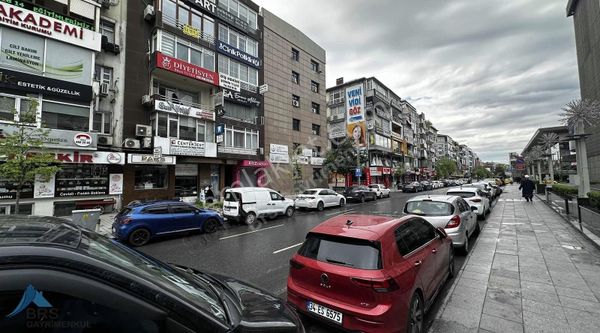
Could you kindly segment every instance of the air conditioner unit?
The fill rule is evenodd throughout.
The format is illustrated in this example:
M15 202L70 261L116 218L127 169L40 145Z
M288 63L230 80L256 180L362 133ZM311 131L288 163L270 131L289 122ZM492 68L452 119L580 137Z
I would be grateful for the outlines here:
M298 100L292 100L292 105L295 107L300 107L300 104Z
M144 10L144 20L149 21L153 19L155 15L155 13L154 6L148 4Z
M123 146L127 148L131 148L138 149L140 148L140 141L136 139L132 138L128 138L124 140Z
M112 146L113 144L113 140L112 136L103 135L99 135L98 138L98 144L101 145L108 146Z
M115 54L119 54L120 52L120 47L118 44L110 43L106 45L105 50L109 52L111 52Z
M141 142L143 148L152 148L152 138L150 137L146 137L142 139Z
M136 127L135 134L136 132L136 137L150 137L152 134L152 130L151 126L137 124Z
M103 82L100 84L99 95L102 96L107 96L109 92L109 84L107 82Z
M149 95L143 95L142 98L142 103L143 105L147 105L152 103L152 97Z

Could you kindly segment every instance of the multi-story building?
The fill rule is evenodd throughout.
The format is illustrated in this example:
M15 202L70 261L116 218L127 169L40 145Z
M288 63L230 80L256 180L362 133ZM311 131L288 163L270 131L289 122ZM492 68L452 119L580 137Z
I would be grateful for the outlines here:
M211 185L215 193L227 186L261 185L264 173L263 169L270 164L264 160L262 150L264 137L262 96L258 93L259 83L263 81L263 46L262 39L263 25L258 5L246 0L196 1L182 0L157 0L153 2L128 1L127 13L124 109L123 120L123 149L128 152L128 162L124 169L124 201L180 197L196 199L204 186Z
M593 0L568 0L567 7L567 16L573 16L578 65L580 89L582 99L586 99L600 101L600 32L600 2ZM587 139L588 168L591 183L600 184L600 125L593 128L586 128L584 133L591 134Z
M0 5L0 44L2 51L0 57L0 135L9 133L15 129L10 123L16 120L13 110L17 110L17 115L36 105L39 116L35 126L49 128L46 145L61 164L61 170L46 182L37 181L23 188L20 213L42 215L66 215L76 208L89 206L97 202L118 203L122 189L124 153L111 151L111 134L116 130L112 114L121 109L122 97L122 76L118 81L111 71L100 66L118 68L122 57L118 46L121 42L120 23L104 17L115 14L112 1L98 2L87 0L53 1L34 1L24 0L17 2L3 1ZM14 212L15 187L13 183L0 179L0 214ZM21 25L18 20L27 20Z
M327 179L323 172L324 154L328 146L325 83L326 85L326 55L325 50L300 31L262 7L262 15L264 19L264 81L268 86L268 90L264 95L264 113L265 135L264 144L271 167L266 171L267 185L284 193L293 193L302 188L327 186Z

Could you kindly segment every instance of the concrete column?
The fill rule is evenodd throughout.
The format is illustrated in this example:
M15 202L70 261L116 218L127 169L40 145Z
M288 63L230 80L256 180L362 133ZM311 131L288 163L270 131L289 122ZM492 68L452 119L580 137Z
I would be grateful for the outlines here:
M552 157L551 150L550 152L550 156L548 158L548 166L551 183L551 185L554 180L553 162Z
M542 183L542 179L541 166L541 160L538 160L537 163L538 179L538 183Z
M576 149L577 171L579 176L579 180L578 197L587 198L587 193L590 192L590 183L588 163L586 142L584 137L576 141ZM575 130L575 134L584 134L584 124L582 119L576 125Z

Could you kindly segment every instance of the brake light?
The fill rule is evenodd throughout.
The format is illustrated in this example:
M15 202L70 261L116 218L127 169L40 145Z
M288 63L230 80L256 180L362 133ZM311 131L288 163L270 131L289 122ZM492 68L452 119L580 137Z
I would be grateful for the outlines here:
M470 199L470 201L475 202L481 202L481 199L480 198L476 198L474 199Z
M123 225L126 225L133 221L133 219L131 218L125 218L121 220L121 224Z
M393 278L388 278L384 280L378 279L366 279L353 277L351 278L352 282L361 287L371 288L375 291L380 293L393 291L399 289L399 286Z
M296 269L300 269L304 268L304 264L302 264L293 259L290 259L289 264L290 262L290 267Z
M457 215L452 217L446 226L446 228L455 228L459 226L461 222L461 219L459 215Z

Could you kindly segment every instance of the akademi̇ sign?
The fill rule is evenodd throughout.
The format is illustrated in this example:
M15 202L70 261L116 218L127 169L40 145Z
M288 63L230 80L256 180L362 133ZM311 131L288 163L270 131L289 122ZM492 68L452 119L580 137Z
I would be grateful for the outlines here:
M64 42L97 51L101 51L101 34L87 29L52 18L45 16L35 12L6 3L0 3L0 24L13 28L23 30L35 34L55 39Z

